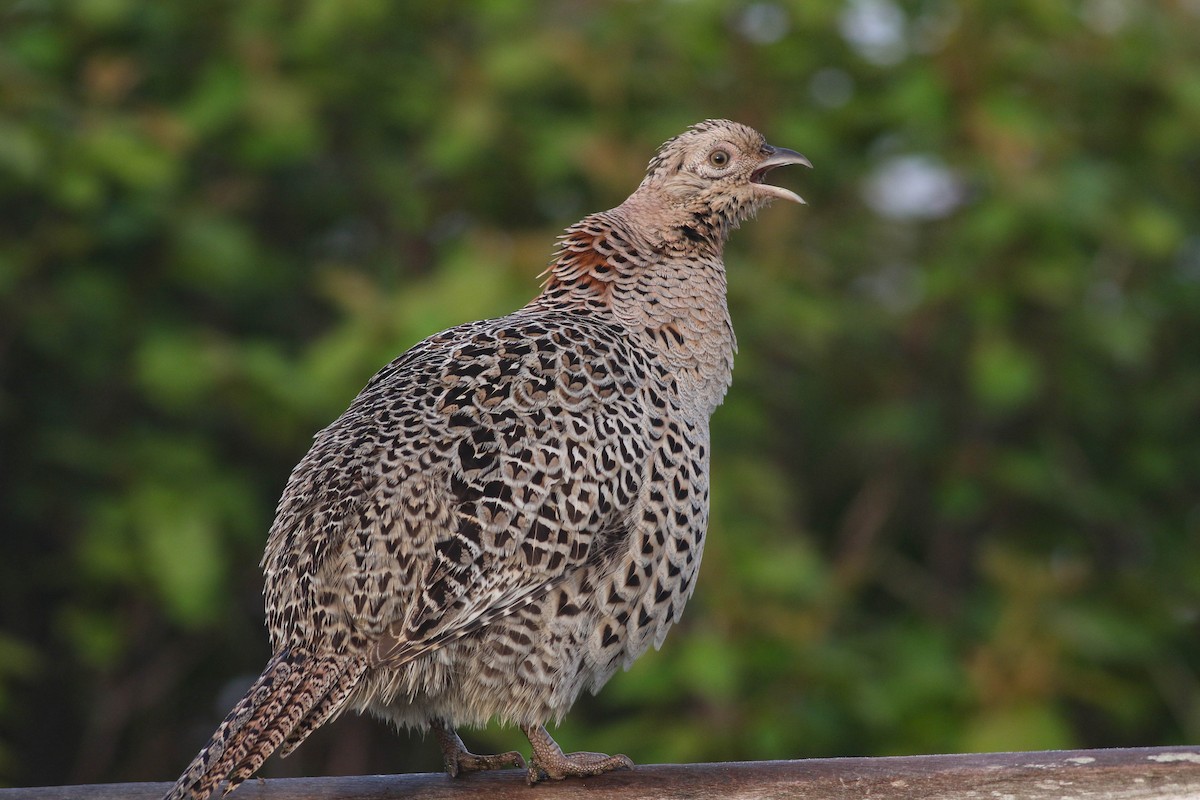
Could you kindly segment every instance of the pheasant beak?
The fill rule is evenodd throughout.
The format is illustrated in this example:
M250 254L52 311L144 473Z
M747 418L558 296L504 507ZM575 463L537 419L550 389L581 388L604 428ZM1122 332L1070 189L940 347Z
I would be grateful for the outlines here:
M776 167L797 164L812 168L812 164L803 154L787 149L766 145L764 149L768 156L751 172L750 180L756 190L769 195L802 204L806 203L800 196L785 188L763 183L763 179L768 172Z

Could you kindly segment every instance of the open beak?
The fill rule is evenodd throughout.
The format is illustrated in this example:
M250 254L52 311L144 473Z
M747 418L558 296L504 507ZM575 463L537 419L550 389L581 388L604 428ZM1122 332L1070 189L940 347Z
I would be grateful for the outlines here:
M769 195L802 204L806 203L800 196L785 188L763 183L766 173L777 167L797 164L812 168L810 161L803 154L784 148L780 148L767 145L768 155L751 174L750 180L757 190Z

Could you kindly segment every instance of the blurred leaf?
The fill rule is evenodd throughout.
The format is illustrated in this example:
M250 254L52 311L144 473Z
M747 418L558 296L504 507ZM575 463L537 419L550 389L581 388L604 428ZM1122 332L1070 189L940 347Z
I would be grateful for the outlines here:
M1007 752L1027 750L1061 750L1077 748L1077 743L1064 719L1052 708L1037 706L1027 706L992 710L985 713L970 723L963 740L964 752Z
M989 335L981 339L976 345L972 360L972 384L978 398L985 406L997 411L1006 411L1023 405L1031 399L1039 388L1041 381L1040 367L1029 354L1014 343L999 337Z

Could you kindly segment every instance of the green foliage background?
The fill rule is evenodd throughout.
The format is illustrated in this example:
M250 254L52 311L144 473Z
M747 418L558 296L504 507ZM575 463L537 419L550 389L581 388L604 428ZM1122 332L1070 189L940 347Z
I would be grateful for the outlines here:
M382 0L249 0L207 3L21 0L0 10L0 782L19 784L173 779L266 658L257 563L277 496L312 434L340 412L377 367L422 337L461 321L508 312L529 298L562 226L624 199L658 143L703 117L731 116L810 156L817 169L782 175L811 205L770 209L735 235L726 257L741 348L732 393L714 420L714 522L698 593L667 645L578 707L558 733L567 748L624 751L640 762L1159 744L1200 740L1200 12L1196 0L974 3L933 0L722 2L407 3ZM436 747L345 717L265 775L438 769ZM953 177L947 208L889 209L870 199L889 169L911 155ZM520 746L519 734L494 729L467 738L480 748ZM892 192L916 191L893 173Z

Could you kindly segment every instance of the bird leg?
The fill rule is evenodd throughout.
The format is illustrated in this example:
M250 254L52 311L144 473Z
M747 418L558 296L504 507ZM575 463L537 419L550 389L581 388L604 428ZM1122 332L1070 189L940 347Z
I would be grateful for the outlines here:
M467 750L464 744L453 728L441 720L434 720L430 723L443 752L446 772L451 777L456 777L463 773L479 771L510 768L522 768L526 766L524 758L519 752L513 751L492 755L476 755Z
M542 725L522 725L522 729L532 745L532 754L527 771L527 781L531 786L544 778L561 780L567 777L579 777L592 776L618 769L632 769L634 765L631 759L624 755L609 756L603 753L583 752L565 754Z

